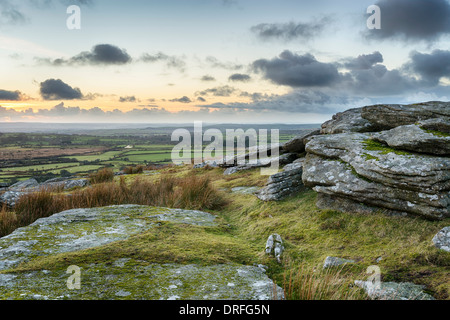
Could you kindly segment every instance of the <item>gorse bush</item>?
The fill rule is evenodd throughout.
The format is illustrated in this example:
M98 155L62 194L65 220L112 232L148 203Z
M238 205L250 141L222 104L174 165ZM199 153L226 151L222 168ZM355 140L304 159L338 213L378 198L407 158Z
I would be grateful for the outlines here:
M75 208L89 208L125 204L133 204L177 208L199 210L216 209L226 204L224 200L206 177L189 176L182 178L167 177L163 176L160 180L153 182L136 179L128 186L123 176L119 183L113 182L97 183L87 188L74 191L71 195L56 194L50 189L43 189L37 192L23 195L16 203L14 216L2 209L0 219L0 236L7 235L16 228L28 225L40 218L47 217L59 212Z

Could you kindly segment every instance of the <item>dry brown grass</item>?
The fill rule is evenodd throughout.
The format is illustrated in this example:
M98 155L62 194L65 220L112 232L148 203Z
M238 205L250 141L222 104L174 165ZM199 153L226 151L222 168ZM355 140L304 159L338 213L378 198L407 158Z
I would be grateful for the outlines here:
M139 174L143 173L144 169L144 166L140 165L138 166L130 166L123 169L124 174Z
M159 180L154 182L136 179L128 185L122 176L119 183L111 182L97 183L87 188L74 191L71 195L56 194L50 189L44 189L22 196L16 203L14 215L3 209L0 214L0 236L5 236L17 228L28 225L40 218L47 217L59 212L75 208L89 208L125 204L133 204L177 208L198 210L216 209L226 204L218 192L212 185L207 177L199 177L192 175L180 178L170 177L163 175Z
M6 235L10 233L17 228L17 219L15 213L8 210L6 205L3 205L0 210L0 236Z
M90 180L91 184L95 184L109 182L113 181L114 177L114 173L112 169L110 168L104 168L102 169L101 169L97 172L90 175Z
M359 300L367 298L360 289L353 286L353 277L342 268L337 267L333 268L328 268L324 270L319 267L312 269L301 265L299 268L290 270L284 274L284 286L285 296L287 300Z

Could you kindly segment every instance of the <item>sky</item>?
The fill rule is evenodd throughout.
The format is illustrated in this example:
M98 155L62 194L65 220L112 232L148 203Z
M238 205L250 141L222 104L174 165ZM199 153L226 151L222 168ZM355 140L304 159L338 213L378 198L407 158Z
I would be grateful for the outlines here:
M172 123L200 121L212 123L322 123L338 112L353 108L382 103L396 103L405 104L435 100L448 101L450 97L450 0L140 0L0 0L0 122L49 122ZM379 17L367 9L373 5L380 7ZM368 20L372 23L379 22L380 29L368 28ZM79 8L79 14L67 9L74 5Z

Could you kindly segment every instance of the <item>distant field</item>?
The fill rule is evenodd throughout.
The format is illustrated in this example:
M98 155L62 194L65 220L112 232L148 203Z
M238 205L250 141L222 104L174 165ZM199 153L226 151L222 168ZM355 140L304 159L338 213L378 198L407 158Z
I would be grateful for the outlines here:
M165 129L150 129L145 130L145 135L142 135L142 130L113 130L110 136L106 136L106 131L97 136L92 135L72 134L4 133L0 133L0 182L21 180L33 177L44 179L64 174L85 175L104 167L112 167L115 172L127 166L143 164L153 164L170 163L172 151L176 143L172 142L169 134L173 128ZM280 143L286 142L294 136L294 131L287 133L280 132ZM202 155L191 152L191 158ZM162 130L166 135L157 133ZM133 148L124 148L127 146L133 146ZM152 130L156 132L152 135Z

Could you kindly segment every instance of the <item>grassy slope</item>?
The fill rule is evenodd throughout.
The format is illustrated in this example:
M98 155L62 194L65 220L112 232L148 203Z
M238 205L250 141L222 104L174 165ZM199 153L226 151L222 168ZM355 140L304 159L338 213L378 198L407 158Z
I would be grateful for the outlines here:
M279 202L262 202L252 195L232 194L228 189L239 186L263 186L268 177L259 175L259 170L240 172L231 176L223 176L223 169L193 170L187 167L161 169L162 174L184 176L189 174L208 175L227 200L229 204L213 212L220 217L220 225L213 228L166 224L130 239L98 248L72 253L67 253L35 260L21 266L19 270L33 270L65 268L73 264L87 264L98 261L111 261L118 258L131 257L150 262L170 262L210 264L232 262L248 264L261 263L269 266L269 273L278 284L283 285L284 276L300 269L310 272L315 268L319 271L327 255L353 259L359 263L345 268L345 280L348 285L357 279L365 280L367 266L378 264L381 269L383 281L409 281L424 285L437 299L449 299L450 287L449 274L450 254L436 249L431 242L432 237L442 228L448 225L448 221L435 222L409 217L389 217L382 214L370 215L348 214L327 210L319 210L315 205L316 193L311 190L306 190L298 195ZM282 266L264 254L265 242L271 233L279 233L285 242ZM138 176L142 179L159 179L162 175ZM131 182L137 176L126 176L126 181ZM380 263L375 262L378 257L382 257Z

